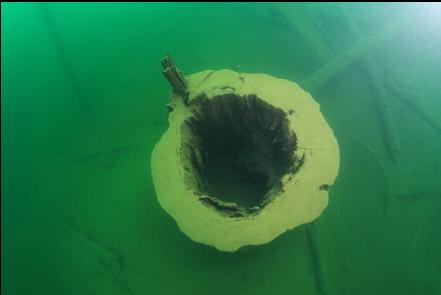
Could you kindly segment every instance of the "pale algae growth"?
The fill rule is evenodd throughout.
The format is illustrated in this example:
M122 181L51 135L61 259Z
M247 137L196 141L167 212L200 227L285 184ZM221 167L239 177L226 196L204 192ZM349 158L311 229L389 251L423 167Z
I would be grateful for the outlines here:
M441 83L441 8L440 4L346 3L218 3L151 3L1 3L2 86L1 219L2 294L387 294L439 294L441 287L441 236L439 232L441 201L441 119ZM168 127L167 109L170 87L162 75L159 60L169 52L185 75L209 69L230 69L239 73L261 73L295 82L310 92L320 105L320 110L334 132L340 148L341 163L338 179L329 191L329 205L314 222L285 233L270 243L227 254L193 242L177 228L175 221L158 205L150 172L150 157L154 146Z

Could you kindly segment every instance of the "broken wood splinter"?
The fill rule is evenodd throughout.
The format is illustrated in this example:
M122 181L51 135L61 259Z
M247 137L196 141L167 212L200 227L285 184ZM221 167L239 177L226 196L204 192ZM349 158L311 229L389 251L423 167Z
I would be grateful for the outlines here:
M168 54L161 60L161 64L164 69L163 74L170 84L172 86L173 92L183 97L184 103L187 104L188 100L189 93L187 89L187 82L182 72L177 69L175 64L173 60L169 54Z

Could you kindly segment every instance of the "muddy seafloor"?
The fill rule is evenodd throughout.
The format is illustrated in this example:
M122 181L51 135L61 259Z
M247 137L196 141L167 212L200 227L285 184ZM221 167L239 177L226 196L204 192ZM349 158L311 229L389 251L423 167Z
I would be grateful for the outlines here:
M441 74L441 6L437 4L277 4L144 4L140 3L74 4L2 3L2 65L1 240L2 294L9 294L242 294L441 294L441 236L439 232L441 201L441 122L440 118ZM224 253L193 242L179 231L173 219L164 212L157 203L150 173L150 154L155 144L166 129L169 86L161 74L160 59L170 52L181 70L189 74L203 70L228 68L239 72L267 74L301 83L317 70L354 49L356 42L385 30L395 22L396 32L345 66L313 93L323 114L335 133L341 149L340 174L330 193L329 206L314 223L316 249L312 249L305 225L286 233L267 245L244 249L234 254ZM391 126L398 142L398 152L390 153ZM320 257L320 275L317 270L317 250Z

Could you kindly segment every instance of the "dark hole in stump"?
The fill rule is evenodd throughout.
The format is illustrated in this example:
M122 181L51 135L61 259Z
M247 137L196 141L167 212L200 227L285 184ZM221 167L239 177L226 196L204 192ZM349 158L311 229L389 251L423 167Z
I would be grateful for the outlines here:
M254 95L241 96L232 93L217 96L209 99L203 95L189 102L194 116L186 120L183 126L184 130L183 153L188 160L186 165L188 183L200 195L209 196L209 204L219 209L234 213L238 211L250 213L262 208L269 200L273 196L277 195L281 188L280 178L285 174L295 170L293 156L296 146L296 136L289 128L289 123L284 112L280 109L274 107ZM232 203L237 203L237 209Z

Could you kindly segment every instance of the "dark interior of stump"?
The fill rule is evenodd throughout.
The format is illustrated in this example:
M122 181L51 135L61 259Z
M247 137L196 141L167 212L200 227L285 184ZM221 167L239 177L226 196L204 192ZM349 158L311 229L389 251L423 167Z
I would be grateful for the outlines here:
M274 107L254 95L241 96L230 93L210 98L202 96L191 101L190 106L194 115L185 121L184 125L186 137L183 148L191 165L187 169L190 173L191 184L201 196L201 200L218 209L232 213L252 213L262 208L272 196L276 195L281 189L281 176L293 170L294 163L293 156L296 146L296 137L289 129L285 113L280 109Z

